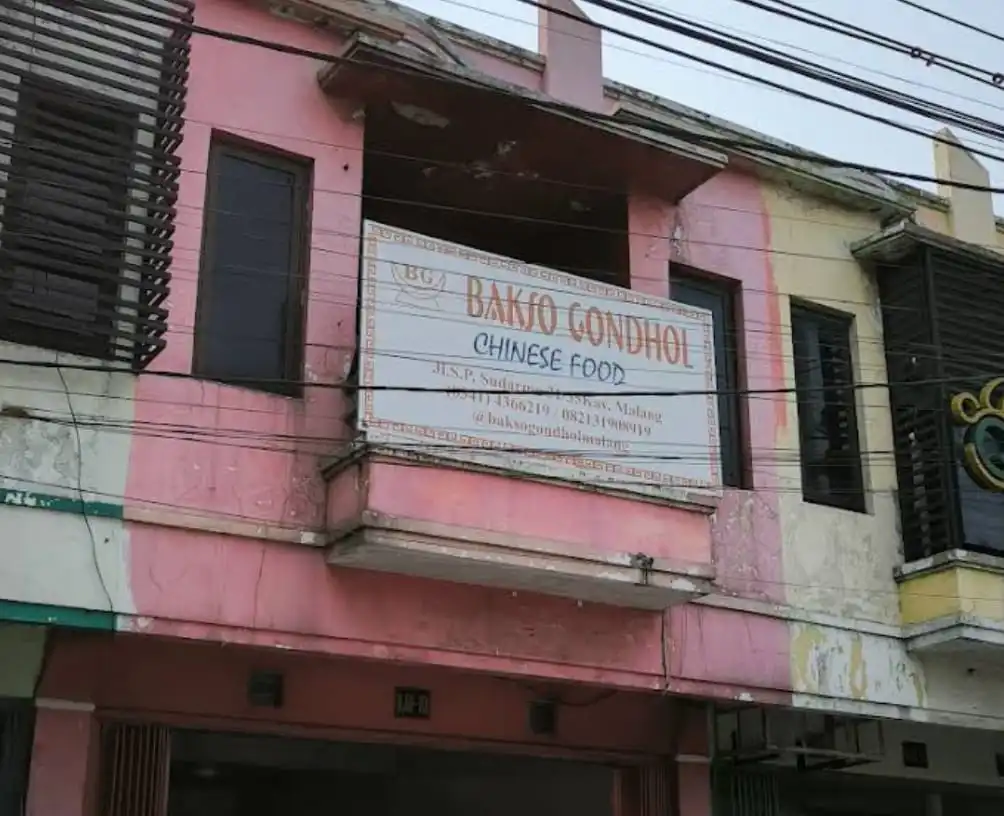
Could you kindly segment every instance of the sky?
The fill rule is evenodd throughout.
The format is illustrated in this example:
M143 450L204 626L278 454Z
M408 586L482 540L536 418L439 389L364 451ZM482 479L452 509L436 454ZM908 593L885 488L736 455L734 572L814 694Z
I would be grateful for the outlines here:
M604 72L607 77L660 95L783 140L838 158L902 172L934 175L932 140L790 95L604 31ZM903 55L777 16L732 0L643 0L647 5L813 62L1004 125L1004 85L997 87ZM981 33L970 31L911 8L897 0L791 0L803 8L837 18L920 49L1004 74L1004 15L994 11L999 0L917 0L920 4L979 26ZM629 31L692 55L714 61L801 90L932 133L945 123L901 111L627 18L580 1L582 8L599 24ZM516 0L402 0L407 6L536 51L536 8ZM990 170L992 186L1004 188L1004 142L952 128L968 147L1001 156L1001 160L977 157ZM994 197L998 214L1004 213L1004 196ZM982 32L1000 33L1000 41Z

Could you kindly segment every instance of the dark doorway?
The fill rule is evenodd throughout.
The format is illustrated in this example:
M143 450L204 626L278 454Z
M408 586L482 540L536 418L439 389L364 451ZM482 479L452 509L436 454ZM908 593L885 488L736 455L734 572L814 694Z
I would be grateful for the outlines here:
M173 737L168 816L321 816L336 813L340 816L552 816L556 813L574 813L578 816L613 816L614 767L558 760L426 750L385 745L354 744L186 732L179 732Z

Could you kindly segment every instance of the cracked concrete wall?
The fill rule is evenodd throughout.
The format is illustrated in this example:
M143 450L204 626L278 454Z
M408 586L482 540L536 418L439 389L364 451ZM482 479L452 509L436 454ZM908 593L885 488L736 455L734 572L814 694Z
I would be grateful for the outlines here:
M98 610L132 611L127 568L128 535L117 509L123 505L130 452L134 377L126 373L107 373L51 367L57 361L69 366L94 366L93 361L3 342L0 353L0 381L0 564L0 600ZM79 510L93 508L87 516ZM44 366L23 365L36 361Z

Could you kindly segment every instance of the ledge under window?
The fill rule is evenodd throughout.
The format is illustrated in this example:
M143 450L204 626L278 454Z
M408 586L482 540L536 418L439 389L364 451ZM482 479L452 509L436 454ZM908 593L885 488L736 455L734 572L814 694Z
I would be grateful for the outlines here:
M901 617L908 648L917 654L948 654L1004 663L1004 557L976 553L960 550L950 550L903 566L895 572L899 590Z

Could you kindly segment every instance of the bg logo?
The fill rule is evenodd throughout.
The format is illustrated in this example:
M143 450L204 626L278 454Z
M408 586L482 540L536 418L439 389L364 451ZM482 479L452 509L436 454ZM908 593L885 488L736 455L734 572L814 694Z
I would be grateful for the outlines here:
M447 278L444 271L415 265L392 262L390 266L392 276L397 286L398 291L397 302L408 302L428 308L440 308L439 297L444 292Z

